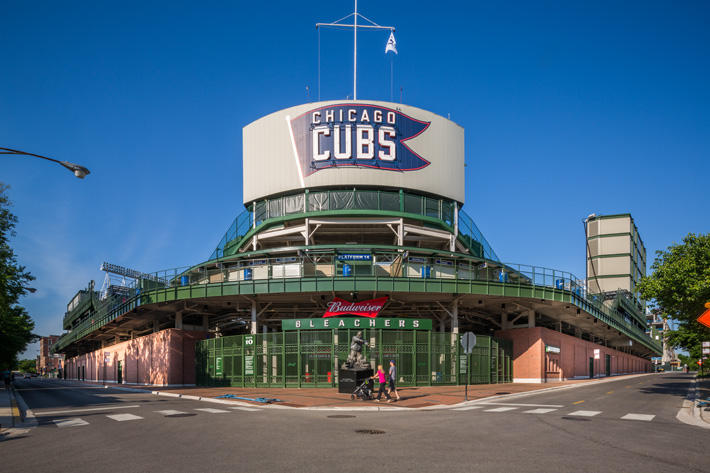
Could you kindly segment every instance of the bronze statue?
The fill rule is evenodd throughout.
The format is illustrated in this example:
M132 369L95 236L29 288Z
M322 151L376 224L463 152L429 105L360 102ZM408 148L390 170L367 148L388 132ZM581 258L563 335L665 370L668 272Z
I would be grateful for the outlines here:
M356 335L352 337L350 351L349 355L346 361L343 365L343 368L366 369L370 368L370 364L365 359L363 355L363 345L368 346L370 345L364 340L362 331L358 331Z

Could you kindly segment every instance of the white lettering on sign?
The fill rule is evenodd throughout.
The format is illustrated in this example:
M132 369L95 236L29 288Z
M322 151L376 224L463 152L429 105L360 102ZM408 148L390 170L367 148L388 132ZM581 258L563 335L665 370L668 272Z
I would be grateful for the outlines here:
M335 143L334 154L335 159L350 159L352 155L352 125L345 125L344 142L344 151L343 148L343 143L341 139L341 127L338 126L334 127L334 139Z
M404 328L405 326L405 320L399 320L399 327Z
M372 159L374 156L374 130L372 126L368 125L357 125L357 159Z
M379 128L378 135L378 142L381 148L378 153L378 158L384 161L394 161L396 158L396 146L394 141L387 139L390 138L394 139L396 135L394 128L385 126Z
M385 320L385 325L386 327L390 327L390 320L388 319Z
M312 319L310 322L310 327L313 328L314 326Z
M329 321L330 321L329 319L325 319L324 322L324 328L328 328L329 326Z
M369 322L370 327L372 328L376 327L376 319L370 319Z
M302 321L298 320L296 322L296 328L301 328L301 322Z
M354 325L355 327L359 327L360 325L360 319L355 319L354 321Z
M320 135L329 136L330 134L330 128L327 126L319 126L315 128L314 127L312 136L313 140L312 147L313 145L313 161L322 161L330 159L330 150L325 150L325 152L321 153L320 148Z
M311 122L314 126L312 130L312 149L314 161L325 161L331 158L330 149L321 150L321 137L330 137L332 128L327 124L332 123L334 146L333 158L341 160L352 159L370 160L375 158L375 140L380 147L377 158L384 161L396 161L396 132L393 126L381 126L376 129L371 125L357 125L355 129L356 136L353 141L353 126L349 124L342 124L345 118L348 122L375 123L383 123L383 113L380 109L369 112L366 108L362 110L359 117L357 109L348 109L345 117L340 108L337 123L334 110L316 111L312 113ZM386 124L391 125L396 125L396 112L386 112ZM352 142L355 141L355 153L353 153Z
M345 324L344 320L340 320L339 324L337 325L340 327L344 327L345 325Z

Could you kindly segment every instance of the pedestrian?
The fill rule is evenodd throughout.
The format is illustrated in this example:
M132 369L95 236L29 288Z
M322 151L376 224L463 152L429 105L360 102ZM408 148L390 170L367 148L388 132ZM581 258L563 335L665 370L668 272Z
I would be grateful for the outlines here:
M376 402L380 402L383 392L387 398L387 402L391 402L391 397L386 388L387 386L386 378L385 373L382 365L378 365L376 374L370 378L374 379L378 379L380 384L377 399L376 397Z
M11 381L11 374L10 370L4 370L2 373L2 377L4 382L5 388L5 389L9 389Z
M396 396L398 402L400 400L400 396L396 388L396 366L394 360L390 360L389 375L389 392L390 396L393 392Z

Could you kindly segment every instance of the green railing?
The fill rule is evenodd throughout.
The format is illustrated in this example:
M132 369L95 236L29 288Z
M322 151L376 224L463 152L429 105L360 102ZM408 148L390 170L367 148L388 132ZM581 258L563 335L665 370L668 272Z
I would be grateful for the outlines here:
M196 379L198 385L209 386L270 387L335 387L337 383L337 370L347 358L355 330L335 329L267 333L263 334L230 336L200 341L196 346ZM464 384L468 379L468 384L512 383L512 342L479 334L475 350L469 355L462 354L458 336L443 332L364 329L363 338L369 342L362 355L374 366L381 364L387 366L389 360L395 360L398 372L398 384L404 386L423 386Z
M408 214L414 217L424 217L441 221L449 230L454 231L456 202L450 200L420 195L404 191L395 191L351 189L349 190L333 190L315 191L283 196L255 202L232 222L210 257L210 261L223 257L227 248L244 237L253 229L275 219L282 219L290 216L297 217L335 211L351 212L356 211L375 211ZM498 257L473 220L463 211L459 209L458 224L460 241L476 255L488 260L499 261Z
M650 338L634 320L607 306L596 296L586 294L581 280L569 272L534 266L496 263L464 257L451 257L451 253L441 252L438 256L414 255L412 251L367 253L364 248L360 252L348 248L348 254L369 254L369 260L361 261L342 260L342 254L337 253L277 258L250 258L208 269L204 266L176 268L152 273L150 279L135 281L133 295L120 304L110 306L91 314L73 330L60 338L55 347L60 350L136 307L142 305L173 300L232 295L285 292L322 292L358 290L376 290L380 292L420 292L499 295L508 297L537 298L569 302L586 311L612 328L618 330L655 352L662 352L661 344Z

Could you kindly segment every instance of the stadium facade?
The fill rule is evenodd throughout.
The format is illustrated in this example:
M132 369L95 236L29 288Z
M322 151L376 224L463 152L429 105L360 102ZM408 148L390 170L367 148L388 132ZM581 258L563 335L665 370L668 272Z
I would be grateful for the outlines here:
M260 118L243 129L243 211L232 222L207 261L191 266L149 274L105 264L106 272L122 275L120 283L107 282L99 292L92 283L73 298L63 319L66 332L54 347L67 356L65 375L72 379L153 385L338 386L338 368L346 358L352 336L360 330L368 342L364 355L374 364L395 358L403 385L515 382L541 382L649 371L649 359L660 354L661 345L646 334L644 304L627 289L611 290L596 283L589 294L585 280L566 272L540 267L503 263L465 211L464 129L448 119L410 105L373 101L327 101L298 105ZM459 335L471 331L478 337L472 354L463 354Z

